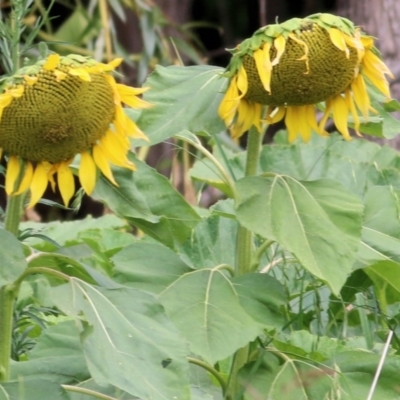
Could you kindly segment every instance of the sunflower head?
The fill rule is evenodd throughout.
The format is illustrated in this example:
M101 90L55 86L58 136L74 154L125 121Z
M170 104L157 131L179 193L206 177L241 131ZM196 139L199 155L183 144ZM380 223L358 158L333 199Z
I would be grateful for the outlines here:
M304 140L308 140L313 130L322 135L326 135L324 128L327 119L332 112L336 126L346 139L350 138L347 126L347 115L352 115L357 132L360 122L359 113L366 119L371 108L365 81L373 85L390 99L389 87L385 74L392 75L374 47L372 38L364 34L347 19L327 14L316 14L303 19L294 18L281 24L270 25L262 28L232 51L233 55L225 75L230 78L230 83L219 109L219 114L231 131L233 137L239 137L254 124L260 131L263 118L271 124L284 118L289 132L289 140L293 140L300 134ZM325 114L320 124L316 123L314 106L325 101Z
M137 89L116 83L111 73L120 63L122 59L117 59L107 64L100 63L92 59L76 55L62 57L57 54L52 54L45 60L39 61L34 65L20 69L14 75L3 80L0 87L0 149L8 158L6 178L6 191L9 195L22 193L29 188L31 191L30 207L34 205L43 194L49 182L54 189L57 181L64 202L66 206L75 192L73 175L69 165L76 155L80 155L79 178L82 186L89 195L94 188L98 168L111 182L115 183L109 163L134 170L134 165L126 158L129 147L129 136L134 137L146 138L134 122L127 117L123 110L123 104L136 108L145 108L151 106L136 96L148 89Z

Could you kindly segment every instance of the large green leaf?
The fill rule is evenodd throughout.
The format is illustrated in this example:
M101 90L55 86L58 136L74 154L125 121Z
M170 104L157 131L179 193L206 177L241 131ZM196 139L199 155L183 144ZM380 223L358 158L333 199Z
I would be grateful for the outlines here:
M29 221L21 223L21 229L30 231L32 235L39 234L43 236L37 237L30 237L24 240L25 243L42 251L53 251L57 249L57 246L68 246L82 241L79 239L79 235L87 230L91 230L95 229L101 231L105 229L120 229L129 228L127 222L111 214L107 214L99 218L93 218L90 216L82 220L59 222L61 221L56 221L48 223L41 223ZM55 243L50 243L44 240L43 237L48 237Z
M0 276L0 287L7 284L12 282L20 276L27 266L22 246L20 242L16 239L14 235L3 229L0 229Z
M392 261L400 262L400 218L398 212L400 205L400 189L396 189L390 186L373 186L367 192L364 199L365 208L364 213L364 219L362 233L362 240L357 257L357 267L365 267L380 261Z
M177 398L185 400L190 398L184 345L172 324L166 317L160 304L148 293L131 288L121 287L114 290L95 287L72 277L70 283L53 289L54 302L63 312L76 318L81 322L81 340L89 371L97 383L113 385L144 400L152 399L157 400ZM88 322L82 322L82 312Z
M400 263L392 261L380 261L373 264L364 270L365 272L371 279L374 282L378 289L384 291L387 286L394 290L397 294L397 301L400 301Z
M171 137L185 129L195 133L205 131L211 134L221 132L224 128L224 124L217 114L218 106L222 99L228 80L220 75L225 71L218 67L204 65L188 67L171 66L167 67L158 66L143 85L152 88L144 94L144 99L152 103L155 107L143 111L137 123L149 138L152 144L161 142ZM143 144L149 144L143 140Z
M29 379L23 378L17 381L1 383L0 388L0 400L39 400L48 399L51 393L51 400L71 400L67 393L60 384L48 380L40 379Z
M194 229L189 239L180 247L180 251L184 256L188 263L195 268L212 268L220 264L227 264L233 267L235 264L237 229L237 221L217 215L212 215L198 224Z
M240 305L239 298L232 283L222 269L203 269L194 272L186 273L159 294L159 298L165 308L168 315L189 343L192 352L199 355L212 364L233 354L236 350L255 338L261 331L261 325L253 320Z
M256 273L250 273L232 279L235 289L239 296L240 303L247 313L253 317L257 321L268 327L281 328L285 321L283 313L283 307L287 305L288 299L283 286L278 280L273 277L266 274Z
M169 181L155 170L144 163L136 159L131 155L133 161L137 167L137 171L133 172L126 169L114 169L114 175L119 186L115 186L105 178L101 177L98 182L93 196L103 201L119 216L124 218L150 236L170 247L174 247L175 244L184 241L190 234L193 227L200 221L200 217L178 192L174 189Z
M333 380L330 371L322 366L315 366L310 362L297 360L293 360L285 356L285 360L281 365L277 365L273 360L257 360L246 365L240 372L239 379L243 386L246 400L272 399L287 400L318 400L336 398L328 396L334 381Z
M238 201L237 206L237 215L239 222L249 229L269 239L275 240L284 248L293 253L302 265L312 273L327 282L336 295L346 280L347 276L351 270L360 241L361 229L362 206L360 202L354 195L337 183L326 179L308 182L299 181L287 176L277 175L273 177L248 177L237 182Z
M22 362L11 362L11 379L16 380L31 377L50 380L54 382L71 384L85 380L90 377L81 346L78 330L75 321L65 321L59 323L44 330L35 347L29 354L29 360Z
M122 284L156 293L158 293L163 290L182 275L192 270L176 253L161 244L140 242L131 245L122 250L112 258L115 267L114 279Z
M386 146L382 147L374 143L361 139L357 139L350 142L344 141L338 134L333 134L327 139L315 135L308 144L297 142L293 144L281 143L281 135L278 135L279 144L263 147L260 158L260 167L262 171L288 175L300 180L313 180L323 178L332 178L362 197L370 185L382 185L395 184L396 187L400 187L400 156L398 152Z

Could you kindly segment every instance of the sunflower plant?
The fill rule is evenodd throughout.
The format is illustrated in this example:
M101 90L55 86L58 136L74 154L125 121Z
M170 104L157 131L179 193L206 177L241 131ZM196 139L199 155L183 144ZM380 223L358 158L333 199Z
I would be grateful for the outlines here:
M400 123L389 113L400 109L398 102L391 99L389 81L391 74L374 45L374 39L345 19L325 13L264 27L232 50L232 59L227 69L211 66L157 66L140 89L120 84L116 71L122 60L98 61L82 55L47 52L19 66L20 47L10 44L12 70L0 80L0 145L7 201L0 241L0 387L6 398L31 399L181 399L250 400L284 398L319 399L398 399L399 347L397 335L400 316L400 224L398 215L400 192L400 153L360 138L363 133L392 139L400 130ZM190 152L192 168L187 172L200 201L190 202L167 180L132 150L168 140ZM46 200L46 190L59 190L64 209L79 201L82 191L105 204L110 212L98 218L46 223L22 220L22 213L42 203L55 207ZM268 124L284 123L271 144L262 144ZM219 193L212 206L206 208L202 200L208 192ZM330 132L326 125L330 117L339 132Z

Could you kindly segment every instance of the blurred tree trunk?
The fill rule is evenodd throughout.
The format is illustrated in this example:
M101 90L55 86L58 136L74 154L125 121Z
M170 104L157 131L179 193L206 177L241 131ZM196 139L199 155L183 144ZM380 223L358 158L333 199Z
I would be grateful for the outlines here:
M338 14L351 20L357 25L361 26L365 32L379 39L375 44L379 49L385 62L394 74L395 79L391 81L391 93L393 98L400 100L400 4L400 0L337 0ZM400 135L391 141L384 140L382 141L400 150Z

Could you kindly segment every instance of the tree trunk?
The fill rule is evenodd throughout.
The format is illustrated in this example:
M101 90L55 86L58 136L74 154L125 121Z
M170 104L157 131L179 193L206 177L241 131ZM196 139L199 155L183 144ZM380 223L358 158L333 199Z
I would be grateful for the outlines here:
M351 20L357 25L361 26L365 32L379 39L375 44L380 51L385 62L394 74L395 79L391 81L391 91L392 97L398 100L400 99L400 34L400 0L338 0L338 14ZM382 142L390 145L400 150L400 135L391 141L383 140Z

